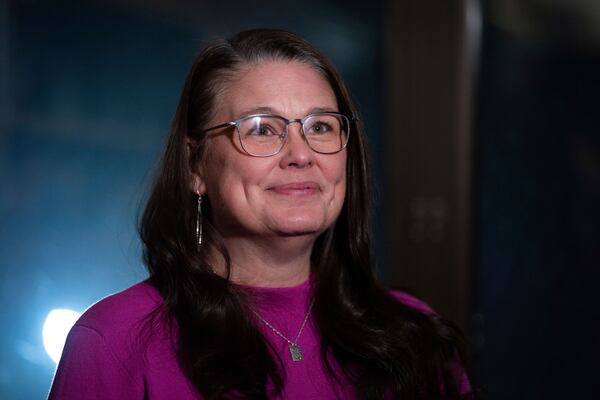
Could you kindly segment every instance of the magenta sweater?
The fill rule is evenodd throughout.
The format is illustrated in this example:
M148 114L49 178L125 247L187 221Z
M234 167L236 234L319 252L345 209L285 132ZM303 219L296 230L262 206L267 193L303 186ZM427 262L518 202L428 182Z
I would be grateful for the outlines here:
M70 332L48 398L54 400L62 399L113 400L202 399L184 375L176 360L175 346L167 332L156 330L153 335L145 334L147 327L146 318L162 301L159 292L145 281L100 301L87 310L77 322ZM298 342L303 354L304 360L296 362L291 359L287 343L264 324L259 325L265 336L274 346L283 361L285 370L285 384L282 399L354 399L352 387L332 383L327 377L320 359L317 331L309 318ZM279 331L290 339L294 340L308 308L310 285L308 281L298 286L286 288L249 288L256 297L260 314ZM395 296L404 303L424 312L432 312L425 304L403 293L395 292ZM469 391L469 383L461 369L459 374L463 391Z

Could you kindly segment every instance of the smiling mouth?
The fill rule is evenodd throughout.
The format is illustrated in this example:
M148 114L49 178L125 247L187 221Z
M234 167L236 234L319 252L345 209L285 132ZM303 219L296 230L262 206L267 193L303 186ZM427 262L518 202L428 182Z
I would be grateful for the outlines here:
M320 188L318 184L314 182L299 182L297 183L292 183L274 186L268 189L278 194L297 196L308 195L314 194L320 191Z

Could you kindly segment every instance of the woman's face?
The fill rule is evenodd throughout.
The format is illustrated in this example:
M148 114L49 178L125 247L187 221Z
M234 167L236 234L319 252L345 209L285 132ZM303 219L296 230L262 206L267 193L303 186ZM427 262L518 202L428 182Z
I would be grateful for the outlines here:
M344 201L346 180L345 175L347 153L346 149L334 154L319 154L311 150L301 135L300 124L294 122L288 126L288 138L284 147L277 155L261 158L248 155L241 148L234 130L228 130L226 134L211 135L207 141L205 155L193 184L195 191L207 194L210 201L215 225L223 237L254 237L262 239L273 237L309 235L315 237L333 224L339 214ZM288 119L301 118L316 110L338 111L337 101L329 84L310 66L297 62L269 62L250 67L228 86L219 100L220 105L214 118L208 126L218 125L239 118L243 115L266 112L282 116Z

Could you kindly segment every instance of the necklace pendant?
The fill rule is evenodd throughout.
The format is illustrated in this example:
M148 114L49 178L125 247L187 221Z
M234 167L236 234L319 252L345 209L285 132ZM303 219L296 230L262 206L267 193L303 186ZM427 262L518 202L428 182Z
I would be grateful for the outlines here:
M300 347L296 344L291 344L290 343L289 348L291 354L292 360L296 362L304 360L303 359L303 355Z

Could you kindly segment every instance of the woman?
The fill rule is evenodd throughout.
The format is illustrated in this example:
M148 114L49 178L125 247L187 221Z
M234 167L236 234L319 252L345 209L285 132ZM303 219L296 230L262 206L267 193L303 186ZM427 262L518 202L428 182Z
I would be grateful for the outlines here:
M158 399L282 398L286 399L379 398L425 399L466 397L470 390L460 362L454 331L419 301L403 293L387 291L375 280L371 250L369 169L363 128L347 91L335 69L311 44L286 31L264 29L247 31L208 46L196 59L185 84L161 168L140 225L149 280L103 300L88 310L71 331L49 398Z

